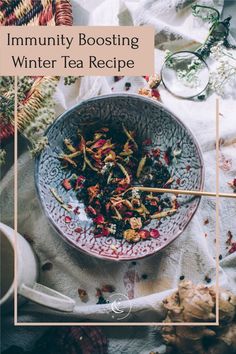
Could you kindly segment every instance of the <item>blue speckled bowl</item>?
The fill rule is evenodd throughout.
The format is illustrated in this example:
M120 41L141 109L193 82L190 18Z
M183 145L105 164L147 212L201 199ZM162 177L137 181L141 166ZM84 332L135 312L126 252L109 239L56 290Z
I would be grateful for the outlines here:
M72 174L66 169L62 169L58 154L64 150L63 139L75 137L78 127L92 125L99 120L115 129L123 123L130 129L135 129L139 138L143 140L148 138L152 140L153 147L159 148L164 152L169 146L174 149L179 142L182 147L182 155L178 158L178 162L169 167L176 179L171 188L179 188L189 190L202 190L204 177L203 158L197 142L190 130L173 114L162 105L155 100L132 94L112 94L98 97L87 100L77 105L60 116L49 128L46 133L49 143L36 160L35 177L38 194L46 215L54 227L63 238L76 248L89 254L100 258L112 260L133 260L154 254L179 236L187 226L196 211L201 198L183 195L178 197L180 205L178 212L159 221L154 219L147 228L158 228L160 235L158 239L150 239L133 244L113 237L94 238L92 220L84 213L84 205L80 203L81 213L77 215L64 209L53 196L49 189L54 188L64 201L76 200L75 191L66 191L61 185L61 181ZM67 224L64 218L68 215L73 219Z

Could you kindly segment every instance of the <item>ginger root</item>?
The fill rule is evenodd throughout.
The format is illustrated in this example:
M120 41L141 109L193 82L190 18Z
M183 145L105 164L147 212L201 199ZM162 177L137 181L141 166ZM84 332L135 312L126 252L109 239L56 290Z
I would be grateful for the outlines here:
M224 289L220 289L219 296L219 308L220 326L166 326L161 328L162 336L166 344L172 348L173 353L188 354L196 353L199 354L225 354L236 353L236 296ZM190 281L182 281L179 285L178 290L163 301L164 306L167 310L167 315L164 322L216 322L216 317L215 309L216 301L216 293L214 287L208 287L204 285L195 285Z

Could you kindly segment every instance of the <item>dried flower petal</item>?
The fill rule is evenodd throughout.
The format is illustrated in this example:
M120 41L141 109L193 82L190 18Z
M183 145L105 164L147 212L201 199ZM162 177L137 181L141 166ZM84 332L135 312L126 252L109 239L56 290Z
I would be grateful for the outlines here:
M104 224L105 220L103 215L99 214L101 215L99 215L93 219L93 222L96 224Z
M229 231L227 233L227 239L226 244L231 245L233 237L232 233L233 232Z
M236 190L236 179L235 177L232 181L228 182L228 184L235 192Z
M73 230L77 233L80 233L84 230L80 227L78 227Z
M229 254L233 254L232 253L236 252L236 242L234 242L231 244L231 248L229 250Z
M150 237L154 238L158 238L160 235L159 231L156 229L150 229Z
M70 216L66 216L65 219L65 223L70 223L72 219Z
M62 182L63 187L67 190L73 189L72 188L71 183L69 179L64 179Z
M150 234L151 233L147 230L140 230L139 229L138 234L142 240L143 238L144 240L149 238Z
M115 287L113 285L105 284L107 285L103 285L101 289L102 292L106 292L111 293L115 291Z

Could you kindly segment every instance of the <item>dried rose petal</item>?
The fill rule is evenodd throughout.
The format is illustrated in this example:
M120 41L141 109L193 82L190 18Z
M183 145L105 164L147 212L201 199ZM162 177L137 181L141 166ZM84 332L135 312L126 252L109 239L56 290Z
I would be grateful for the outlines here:
M179 178L176 179L176 184L179 185L180 185L181 181L181 179Z
M103 224L105 221L104 216L101 214L99 215L95 218L93 220L94 223L99 224Z
M171 163L169 153L166 151L165 151L163 156L164 160L167 165L170 165L170 161Z
M87 190L88 194L90 198L90 203L92 202L94 198L96 198L100 191L100 188L98 182L96 185L88 187Z
M65 179L62 181L62 185L66 190L70 190L72 188L71 183L69 179Z
M142 144L145 145L149 146L152 145L152 141L149 137L149 139L144 140Z
M235 177L232 181L228 182L228 184L235 192L236 190L236 179Z
M231 248L229 250L229 254L233 254L232 253L236 252L236 242L234 242L231 244Z
M160 149L158 148L156 149L152 149L152 153L153 157L159 157L160 155Z
M109 148L107 148L101 151L101 154L102 156L108 154L111 150L110 146Z
M70 223L72 219L70 216L66 216L65 219L65 223Z
M95 216L96 216L97 212L96 211L92 206L88 206L86 209L86 213L87 211L90 215Z
M100 233L95 234L95 238L106 237L110 234L110 230L107 228L104 227L102 228Z
M111 233L110 232L108 228L103 228L102 230L102 234L103 236L107 236Z
M231 231L228 231L227 234L227 239L226 244L231 245L232 241L233 235Z
M108 140L103 139L99 139L98 141L94 143L91 147L91 149L97 149L102 147L107 141Z
M76 227L78 228L74 229L75 232L80 233L84 230L80 227Z
M115 287L113 285L105 284L107 285L103 285L101 289L102 292L106 292L111 293L115 291Z
M150 229L150 237L154 238L158 238L160 235L159 231L156 229Z
M156 89L152 89L151 92L151 96L156 98L159 99L160 98L160 94L158 90Z
M80 214L79 207L78 206L73 210L74 214Z
M138 232L138 236L139 235L141 239L145 239L149 238L150 234L151 233L147 230L141 230Z
M77 180L76 178L75 188L76 190L82 187L82 186L86 179L85 177L81 175L82 176L78 176Z

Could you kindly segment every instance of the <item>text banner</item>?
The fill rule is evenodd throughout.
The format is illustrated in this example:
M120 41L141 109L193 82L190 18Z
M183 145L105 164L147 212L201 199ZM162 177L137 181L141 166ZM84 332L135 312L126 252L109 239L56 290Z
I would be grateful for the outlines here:
M62 27L34 26L30 27L2 26L0 29L0 76L13 75L36 76L47 75L78 76L82 75L99 76L121 75L138 76L154 73L154 29L150 27L108 27L104 26L100 27L91 26L81 27L76 26L68 27Z

